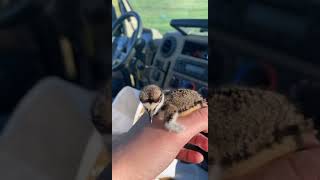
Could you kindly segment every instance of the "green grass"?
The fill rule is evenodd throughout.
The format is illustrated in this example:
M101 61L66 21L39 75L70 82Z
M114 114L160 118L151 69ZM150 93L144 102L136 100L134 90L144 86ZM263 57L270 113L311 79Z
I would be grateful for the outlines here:
M129 2L132 6L133 10L139 13L142 19L144 27L149 28L153 28L159 30L163 34L166 32L173 30L170 25L171 19L208 19L208 0L129 0Z
M119 16L121 14L119 5L118 4L118 0L112 0L112 5L115 9L116 15Z

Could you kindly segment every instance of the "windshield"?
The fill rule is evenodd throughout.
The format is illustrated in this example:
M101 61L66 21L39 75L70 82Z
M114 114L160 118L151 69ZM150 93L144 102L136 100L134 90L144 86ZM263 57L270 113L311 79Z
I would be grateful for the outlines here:
M144 27L149 28L153 28L159 30L163 34L169 31L175 30L170 26L170 21L173 19L208 19L208 0L128 0L131 6L134 11L138 12L142 19Z

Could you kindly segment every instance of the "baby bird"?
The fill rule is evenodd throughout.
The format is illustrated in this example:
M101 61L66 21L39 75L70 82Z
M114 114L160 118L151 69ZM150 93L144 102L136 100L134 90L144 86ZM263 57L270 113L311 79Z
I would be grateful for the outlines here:
M303 147L303 135L307 133L313 133L314 129L311 119L307 119L285 96L274 92L252 88L238 87L222 87L210 91L208 99L209 107L209 165L211 169L209 179L217 179L217 176L223 179L228 179L246 174L262 166L270 161L295 151Z
M143 88L140 94L139 98L146 110L149 114L151 121L154 117L164 121L164 125L166 129L172 132L179 133L185 128L176 121L179 116L185 116L196 110L206 106L206 102L204 98L197 92L193 90L187 89L167 90L163 90L156 85L148 85Z

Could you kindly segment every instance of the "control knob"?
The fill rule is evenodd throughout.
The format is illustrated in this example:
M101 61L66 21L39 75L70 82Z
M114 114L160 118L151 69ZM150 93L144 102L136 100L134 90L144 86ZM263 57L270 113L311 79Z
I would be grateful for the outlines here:
M184 88L189 89L195 90L196 87L194 83L188 80L181 80L180 83L180 87Z

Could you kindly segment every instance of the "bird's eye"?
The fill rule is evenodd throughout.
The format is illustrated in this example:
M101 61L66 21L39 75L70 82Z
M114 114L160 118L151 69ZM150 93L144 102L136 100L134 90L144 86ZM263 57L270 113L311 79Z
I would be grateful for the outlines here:
M141 99L140 101L143 103L151 103L153 101L149 98L145 98L147 99Z
M146 103L150 101L148 99L146 100L141 100L142 103Z
M150 104L154 101L150 99L147 99L140 102L145 103L146 103Z

